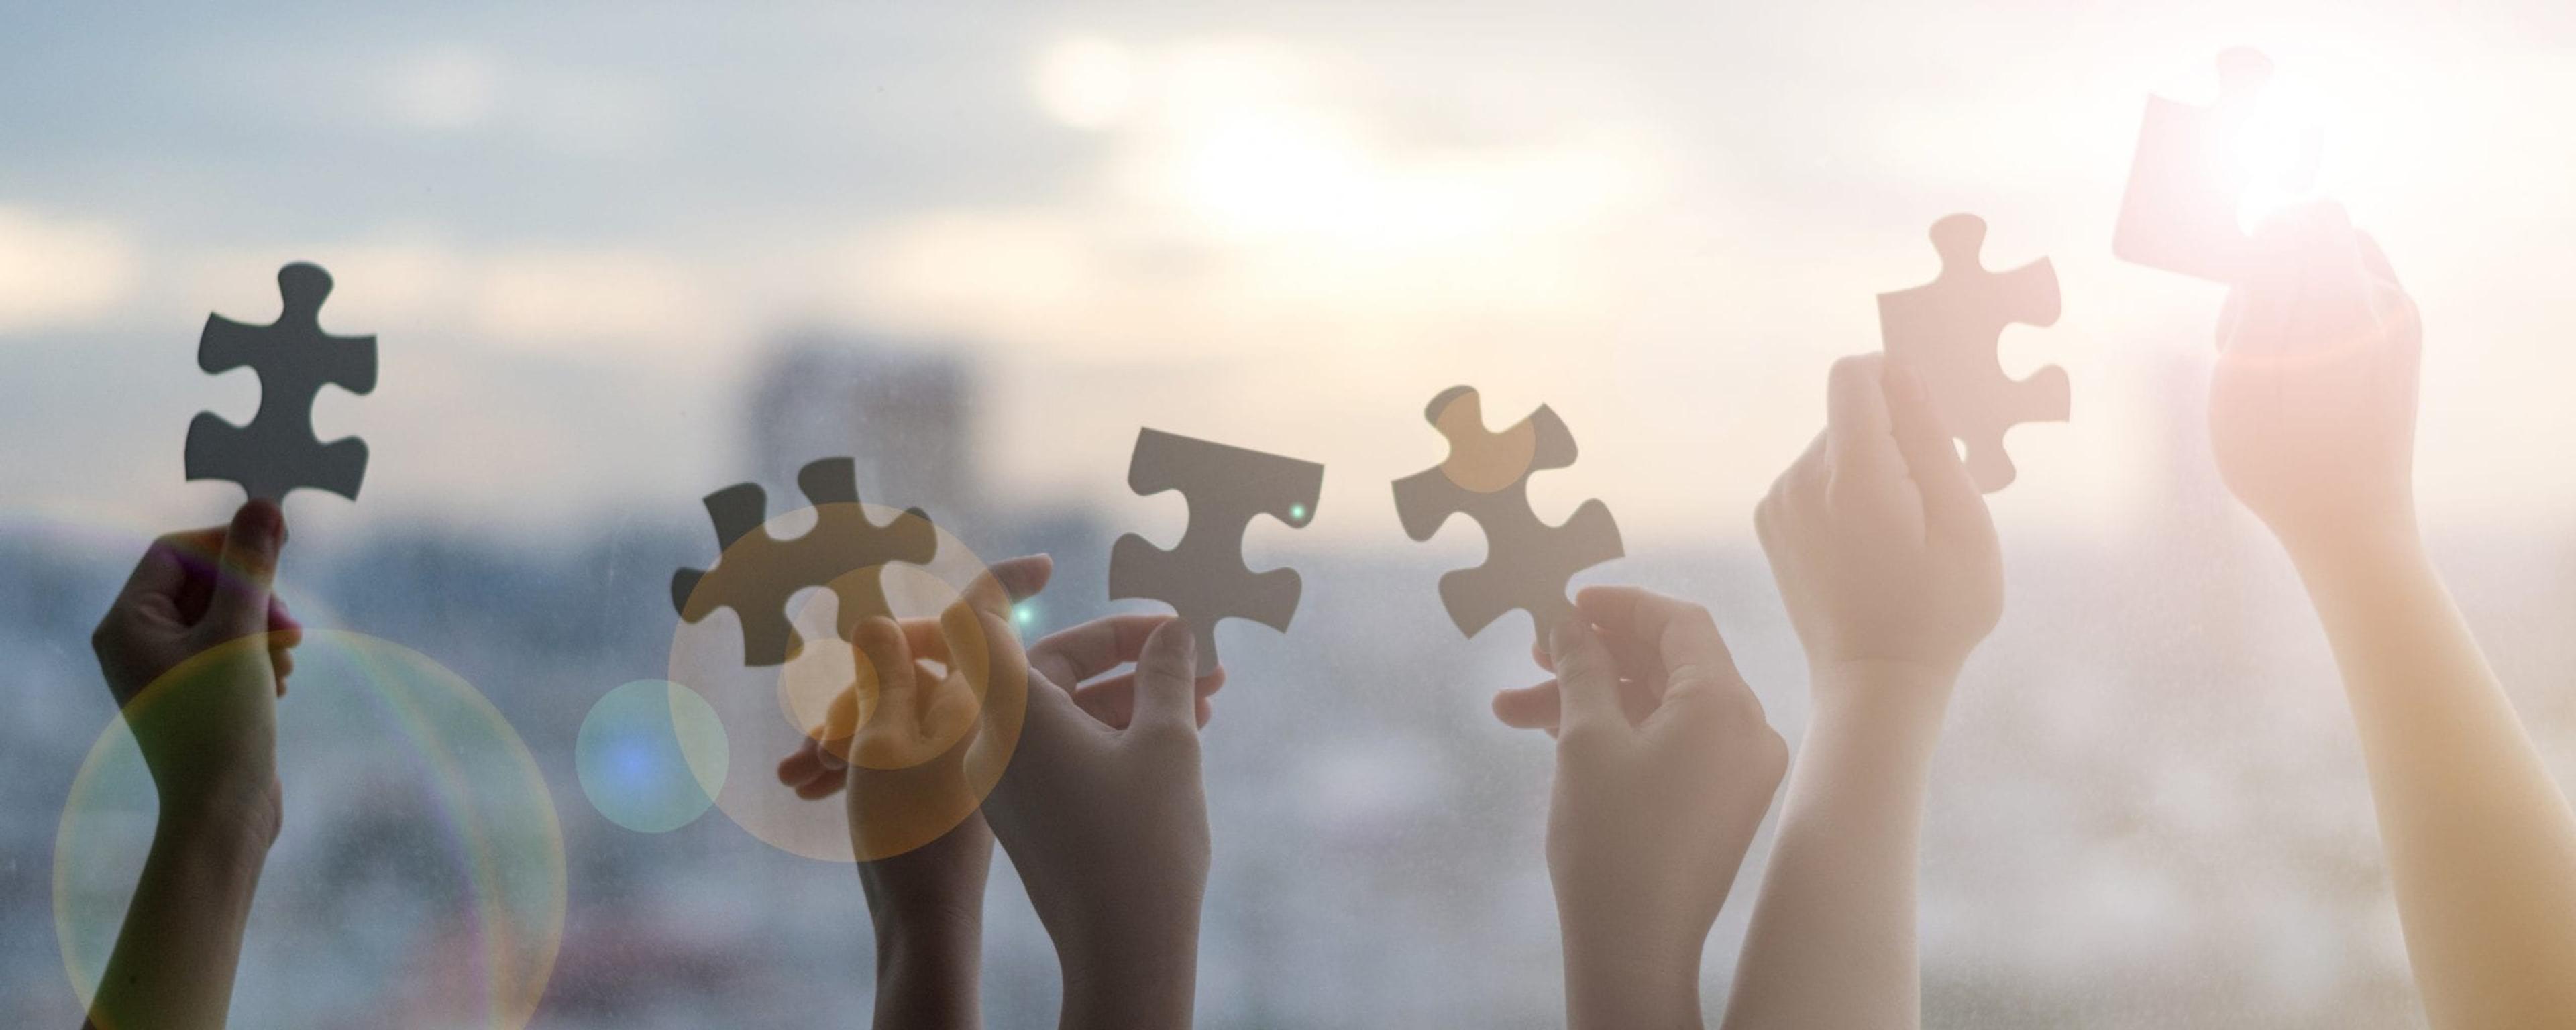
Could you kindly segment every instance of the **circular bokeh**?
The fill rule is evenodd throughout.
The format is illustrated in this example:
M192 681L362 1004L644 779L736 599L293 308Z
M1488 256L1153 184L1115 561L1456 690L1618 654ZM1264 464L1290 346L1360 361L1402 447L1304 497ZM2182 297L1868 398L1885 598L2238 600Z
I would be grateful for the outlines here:
M990 661L996 647L1018 648L1016 638L986 639L981 621L951 620L964 662L919 654L916 690L887 706L880 678L842 637L841 626L871 616L936 622L986 570L981 558L935 523L936 548L928 565L897 563L851 571L836 582L796 593L784 611L806 646L778 667L745 667L739 619L730 610L676 627L668 679L691 687L717 711L726 743L724 773L716 779L715 807L753 836L793 854L830 862L881 859L928 843L970 816L997 781L1018 741L1026 702L1025 666L1016 661ZM776 781L777 763L815 741L862 766L846 795L807 801ZM843 523L854 516L837 503L782 515L769 528L783 538L804 525ZM891 526L911 514L863 502L850 506L875 525ZM841 598L883 596L882 611L840 612ZM734 547L777 546L756 532ZM733 558L729 550L707 575L711 582Z
M575 764L584 794L601 815L620 826L641 833L664 833L689 825L711 807L725 780L728 748L716 709L689 687L661 680L640 680L621 685L600 698L584 718L576 740Z
M529 1023L551 973L561 939L565 907L565 859L556 813L538 765L503 716L471 685L420 653L364 634L309 628L299 648L292 692L275 708L284 827L265 864L236 980L233 1023L254 1026L411 1025L516 1029ZM226 683L209 672L266 640L254 635L202 653L147 687L96 740L74 779L54 847L54 911L60 954L84 1010L93 999L155 832L158 799L136 737L179 731L198 700Z

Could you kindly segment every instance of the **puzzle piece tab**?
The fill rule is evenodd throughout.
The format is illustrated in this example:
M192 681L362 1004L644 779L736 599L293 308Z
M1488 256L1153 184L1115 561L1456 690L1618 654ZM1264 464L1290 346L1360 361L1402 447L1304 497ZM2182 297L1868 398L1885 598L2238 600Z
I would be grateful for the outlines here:
M1302 579L1293 568L1253 572L1242 559L1242 539L1253 516L1265 514L1298 528L1313 518L1324 467L1319 464L1149 429L1141 429L1131 460L1128 483L1139 496L1181 490L1188 502L1188 523L1180 542L1168 551L1131 532L1113 542L1109 571L1110 598L1163 600L1189 621L1197 636L1197 669L1211 670L1218 666L1214 624L1225 617L1245 618L1286 632L1302 595Z
M204 372L218 374L246 366L255 370L261 382L261 402L250 423L236 427L211 412L200 412L189 424L183 462L187 480L216 479L239 482L253 499L280 500L295 487L319 488L355 500L369 459L367 444L355 436L324 443L316 439L310 409L322 385L335 385L361 396L373 390L377 375L376 338L326 335L318 326L318 310L333 286L329 274L317 265L298 262L284 267L277 273L283 308L274 324L253 326L210 314L199 339L198 362Z
M2011 484L2017 473L2002 443L2005 432L2017 423L2067 420L2070 415L2070 385L2063 368L2047 365L2021 381L2006 376L1996 355L2000 334L2012 322L2045 327L2059 319L2061 304L2056 276L2047 257L2001 273L1984 268L1980 256L1987 224L1975 215L1953 214L1934 222L1930 235L1943 267L1930 284L1878 295L1884 352L1919 375L1950 433L1966 445L1965 465L1979 489L1991 493Z
M677 569L671 581L671 600L683 620L695 624L722 607L734 608L742 628L746 665L778 666L799 654L803 643L785 608L794 594L811 586L831 589L838 599L837 632L847 641L862 618L890 613L882 586L882 568L893 561L927 566L937 550L937 532L922 509L910 508L885 525L873 523L859 499L854 459L839 456L810 462L799 471L798 482L816 517L811 530L790 539L769 534L766 493L758 484L742 483L709 494L703 499L719 540L720 555L714 569Z
M1584 501L1563 526L1548 526L1532 511L1526 490L1533 472L1569 467L1578 457L1574 438L1560 418L1546 405L1501 433L1486 430L1478 392L1462 385L1439 393L1426 409L1425 418L1450 441L1451 454L1441 465L1394 482L1395 501L1406 533L1416 541L1428 541L1452 515L1464 513L1481 525L1487 541L1487 557L1479 567L1444 573L1439 585L1442 602L1461 632L1471 637L1512 609L1528 610L1542 639L1554 622L1575 612L1565 588L1574 573L1624 555L1620 534L1607 506L1597 499Z
M2124 260L2222 283L2237 281L2249 256L2250 239L2240 224L2241 207L2258 171L2278 174L2277 189L2305 190L2315 174L2322 143L2315 126L2278 126L2277 131L2297 134L2285 142L2295 153L2280 169L2255 169L2247 162L2247 132L2274 67L2268 58L2253 49L2237 48L2219 54L2220 96L2206 107L2150 96L2113 238L2113 253Z

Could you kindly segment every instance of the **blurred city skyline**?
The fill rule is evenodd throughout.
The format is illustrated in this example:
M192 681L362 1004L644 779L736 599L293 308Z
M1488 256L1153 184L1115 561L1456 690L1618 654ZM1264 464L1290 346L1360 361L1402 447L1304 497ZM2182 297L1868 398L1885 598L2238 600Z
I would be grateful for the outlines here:
M361 505L299 499L290 515L327 533L398 516L560 537L607 518L692 510L698 494L743 478L740 399L775 342L805 331L952 342L980 378L974 457L997 502L1157 517L1161 501L1125 497L1124 460L1141 424L1326 463L1314 540L1394 537L1387 483L1443 455L1419 410L1442 387L1476 384L1499 420L1548 402L1569 420L1584 460L1532 483L1544 516L1599 496L1634 537L1742 541L1752 504L1820 422L1825 365L1877 343L1872 294L1925 281L1937 267L1923 230L1954 209L1988 218L1990 264L2053 258L2068 302L2059 325L2006 332L2007 369L2063 364L2073 377L2075 422L2014 432L2023 481L1994 500L2006 531L2118 536L2152 523L2160 399L2137 386L2207 352L2217 290L2110 260L2106 238L2146 94L2206 96L2211 56L2239 42L2266 48L2327 122L2325 185L2384 240L2428 318L2420 494L2436 529L2541 528L2576 514L2576 471L2549 460L2576 417L2557 397L2572 316L2541 272L2562 265L2576 204L2560 173L2576 155L2576 16L2532 3L1988 4L1966 13L1861 5L1734 10L1648 5L1625 10L1436 5L1400 19L1367 4L1201 10L1158 2L1016 7L990 14L928 8L463 5L430 12L20 10L16 55L0 73L0 356L0 429L17 518L139 528L208 517L230 487L180 483L179 438L197 409L245 417L257 398L252 376L204 377L190 359L205 314L267 318L280 263L317 259L339 280L324 325L384 340L382 385L365 399L326 392L315 410L323 434L363 434L377 453Z

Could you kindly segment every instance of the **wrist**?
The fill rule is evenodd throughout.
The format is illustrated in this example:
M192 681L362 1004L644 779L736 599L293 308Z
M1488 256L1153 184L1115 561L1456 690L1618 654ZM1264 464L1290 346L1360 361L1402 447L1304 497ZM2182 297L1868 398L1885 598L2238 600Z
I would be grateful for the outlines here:
M2274 531L2302 576L2347 568L2385 567L2415 561L2422 552L2421 530L2411 505L2402 506L2386 518L2363 517L2293 532Z
M200 849L209 854L233 854L262 860L281 828L279 807L271 785L259 788L208 786L183 792L162 792L156 822L156 835Z
M1816 723L1853 724L1893 723L1937 732L1961 671L1961 660L1930 660L1810 656L1810 689Z
M1575 921L1564 923L1566 994L1569 1030L1593 1028L1696 1028L1702 1025L1698 982L1704 929L1699 939L1678 943L1645 940L1633 926L1596 932Z
M1061 956L1063 991L1061 1026L1066 1028L1089 1027L1185 1028L1193 1024L1195 996L1196 948L1194 939L1187 943L1139 946L1132 941L1105 960L1072 951Z
M2282 538L2284 547L2303 580L2311 585L2330 585L2346 579L2381 580L2414 573L2430 566L2420 534L2409 518L2404 523L2370 530Z
M938 968L950 966L962 957L970 961L980 959L981 935L980 913L971 916L953 913L893 915L871 910L880 973L898 964L910 968Z

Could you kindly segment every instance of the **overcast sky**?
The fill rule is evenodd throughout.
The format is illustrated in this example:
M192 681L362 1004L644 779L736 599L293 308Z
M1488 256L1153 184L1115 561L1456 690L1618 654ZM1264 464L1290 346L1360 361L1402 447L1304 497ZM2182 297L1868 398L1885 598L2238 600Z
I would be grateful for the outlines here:
M2561 280L2576 252L2576 20L2558 2L2021 2L1976 5L1250 4L450 4L412 15L312 4L127 14L68 4L8 9L0 84L0 474L13 517L52 523L150 526L220 508L230 486L180 482L183 427L201 407L245 419L257 401L252 376L204 377L191 357L206 313L270 319L280 263L317 259L339 280L323 324L383 341L377 393L319 402L323 434L361 433L375 449L362 511L552 534L639 509L692 518L699 493L742 477L740 384L774 333L813 324L966 343L988 373L984 464L1005 496L1180 516L1124 494L1126 454L1141 424L1325 462L1317 532L1400 539L1386 483L1443 455L1420 410L1444 386L1476 384L1498 420L1548 401L1574 426L1584 460L1536 484L1545 514L1600 496L1635 534L1743 538L1753 502L1820 424L1825 366L1877 343L1873 294L1926 281L1938 267L1923 230L1952 210L1986 216L1990 265L2052 257L2067 301L2058 325L2006 334L2007 368L2061 363L2073 376L2075 423L2015 432L2022 481L1995 500L2006 523L2107 532L2156 516L2167 447L2220 300L2216 289L2110 261L2107 241L2141 108L2150 91L2205 97L2215 51L2242 42L2266 48L2328 127L2325 185L2381 237L2427 314L2423 495L2439 524L2547 528L2576 514L2576 404L2566 403L2576 305ZM358 518L336 497L298 495L298 518Z

